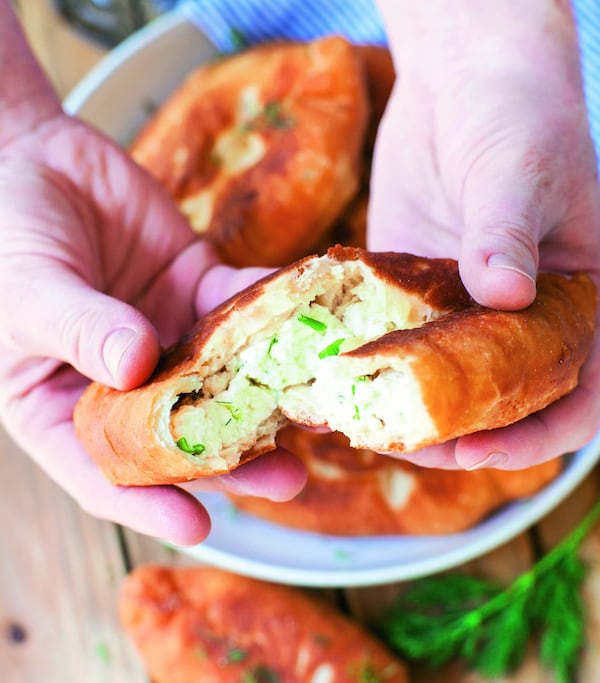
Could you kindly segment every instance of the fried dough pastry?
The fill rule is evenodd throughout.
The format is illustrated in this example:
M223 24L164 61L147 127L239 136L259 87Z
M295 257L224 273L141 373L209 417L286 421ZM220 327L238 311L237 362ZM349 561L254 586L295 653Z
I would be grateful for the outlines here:
M355 48L363 65L365 73L370 112L365 140L365 147L369 160L372 153L378 127L386 107L396 79L396 74L390 51L387 47L367 44L363 45L356 45Z
M326 233L316 248L317 253L323 253L330 247L336 244L365 248L367 244L367 219L372 161L377 131L395 81L395 70L389 50L385 47L373 45L357 45L355 48L364 66L370 111L363 150L362 172L359 191L340 215L331 230Z
M460 532L470 528L504 504L535 493L554 479L561 471L561 459L557 458L536 466L516 471L505 471L488 468L473 471L429 469L369 451L352 449L344 435L334 432L322 434L290 425L280 431L277 440L278 444L299 456L307 468L308 480L302 491L290 501L278 503L253 496L228 495L238 509L283 526L319 533L344 536L383 535L440 535Z
M456 261L335 247L324 256L305 258L255 283L206 315L187 336L165 353L153 377L144 386L124 393L93 382L81 397L74 411L75 430L88 452L114 484L135 485L173 483L226 472L275 447L275 434L288 421L314 426L323 425L347 435L353 448L402 453L473 432L507 425L541 409L574 388L594 336L596 291L588 275L540 274L536 301L525 310L509 312L483 308L472 300L462 285Z
M407 683L408 677L403 663L356 623L345 617L330 606L295 589L251 579L208 567L166 567L147 565L140 567L127 577L122 587L119 604L121 620L154 683L239 683L243 681L262 683L355 683L359 681L384 681L388 683Z
M195 231L213 241L225 262L235 265L282 266L312 251L324 233L328 231L358 189L361 175L362 153L369 108L362 60L353 46L341 37L327 37L307 43L279 43L257 46L202 67L192 74L148 122L131 146L132 157L154 175L170 192Z

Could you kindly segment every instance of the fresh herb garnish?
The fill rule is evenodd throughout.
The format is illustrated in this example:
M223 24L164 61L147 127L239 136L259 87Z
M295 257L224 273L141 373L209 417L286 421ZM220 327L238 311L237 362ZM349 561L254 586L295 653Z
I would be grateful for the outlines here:
M362 661L350 664L347 671L350 677L360 683L382 683L382 678L377 673L368 659L363 658Z
M353 419L358 420L360 420L360 411L358 406L355 402L354 405L354 410ZM356 390L356 384L352 384L351 389L351 394L353 399L355 398Z
M215 400L215 402L220 405L227 409L233 419L239 422L242 418L240 408L234 406L232 402Z
M110 656L108 647L105 642L99 642L96 646L96 655L103 663L108 664L110 661Z
M268 102L263 107L252 119L246 121L242 127L242 132L258 131L272 129L286 130L293 127L295 123L294 119L282 111L281 103L277 102Z
M226 655L226 659L227 663L235 663L240 662L246 659L248 655L246 651L239 648L231 648Z
M282 113L281 108L281 104L278 102L268 102L265 106L265 116L269 124L273 128L291 128L294 124L294 120L290 117Z
M327 325L321 321L306 315L300 314L297 319L301 323L310 327L314 330L323 333L327 330Z
M359 675L359 679L360 683L381 683L381 679L374 670L370 664L365 664L361 670Z
M281 104L278 102L270 102L265 104L264 111L264 116L268 124L271 128L284 129L291 128L294 124L294 120L282 112Z
M199 455L203 453L206 449L205 445L200 443L192 445L191 446L185 436L177 440L176 444L179 449L189 454L195 455Z
M271 358L271 352L272 350L274 345L278 343L279 339L277 335L275 335L271 338L267 351L267 356Z
M245 673L241 683L281 683L281 677L272 669L263 665L257 665Z
M336 548L333 553L335 561L346 562L351 562L353 558L353 554L351 552L341 548Z
M331 639L329 636L318 633L314 633L312 636L312 640L317 644L322 647L329 647L331 644Z
M329 356L334 356L340 354L340 348L345 339L341 338L336 340L327 346L321 351L319 352L318 357L322 359Z
M438 666L454 658L462 658L483 675L492 678L500 677L513 670L522 662L528 638L535 633L540 635L540 652L542 663L554 670L556 683L570 683L575 677L579 653L584 643L585 610L580 591L586 568L578 553L582 541L600 517L600 501L570 534L507 587L503 588L489 581L463 575L453 574L429 577L418 582L400 596L381 626L381 635L388 644L404 657L415 660L422 659Z
M240 51L248 47L249 43L245 36L239 29L232 27L230 30L230 35L231 43L233 47L234 51Z

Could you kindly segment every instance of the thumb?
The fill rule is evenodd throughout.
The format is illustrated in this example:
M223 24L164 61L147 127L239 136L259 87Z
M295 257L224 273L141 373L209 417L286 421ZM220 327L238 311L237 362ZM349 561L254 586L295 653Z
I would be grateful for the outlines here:
M150 322L133 307L98 291L71 272L56 268L49 273L31 279L25 288L20 282L21 292L3 292L0 314L7 315L4 320L11 320L8 344L26 355L56 358L68 363L87 377L123 390L132 388L143 382L152 372L158 360L160 349L156 331Z
M223 264L218 264L207 270L200 282L196 294L196 311L198 315L202 316L240 291L253 284L258 280L272 273L275 268L255 267L236 268Z
M540 204L535 199L536 193L525 178L519 178L517 174L507 174L508 177L491 177L485 173L479 175L465 187L463 210L464 229L459 258L460 275L466 288L476 301L485 306L507 310L517 310L530 304L535 299L538 258L538 243L542 218Z

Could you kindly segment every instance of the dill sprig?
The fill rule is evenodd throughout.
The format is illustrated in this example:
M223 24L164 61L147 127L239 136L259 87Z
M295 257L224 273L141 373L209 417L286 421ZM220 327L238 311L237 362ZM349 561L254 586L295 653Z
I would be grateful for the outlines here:
M539 636L540 659L545 666L554 671L556 683L571 683L575 678L579 654L585 639L585 606L580 592L585 573L585 566L579 555L579 547L600 516L600 501L593 508L571 533L508 586L504 587L488 580L460 574L450 574L428 577L415 582L408 590L400 595L383 621L380 628L382 638L403 657L413 660L425 660L435 667L455 658L464 659L471 668L490 678L502 676L518 667L523 660L528 640L534 634Z

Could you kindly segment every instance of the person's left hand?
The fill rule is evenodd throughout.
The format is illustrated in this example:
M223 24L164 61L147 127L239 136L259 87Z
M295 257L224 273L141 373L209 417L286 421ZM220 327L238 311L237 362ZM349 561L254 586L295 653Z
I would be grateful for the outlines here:
M565 10L550 9L544 25L536 21L529 27L511 23L512 15L499 9L500 19L493 24L477 25L479 13L488 21L493 9L472 3L476 17L454 24L449 16L447 32L426 26L412 37L409 28L392 46L399 78L378 133L371 189L369 248L377 250L406 251L426 256L458 258L462 281L475 300L483 305L509 310L524 308L534 299L537 269L564 272L589 271L600 291L600 189L581 87L576 41ZM424 449L406 457L419 464L447 468L496 467L506 469L522 469L588 444L600 426L600 333L581 373L578 387L568 396L513 426L470 435L440 446ZM398 5L386 2L391 18Z

